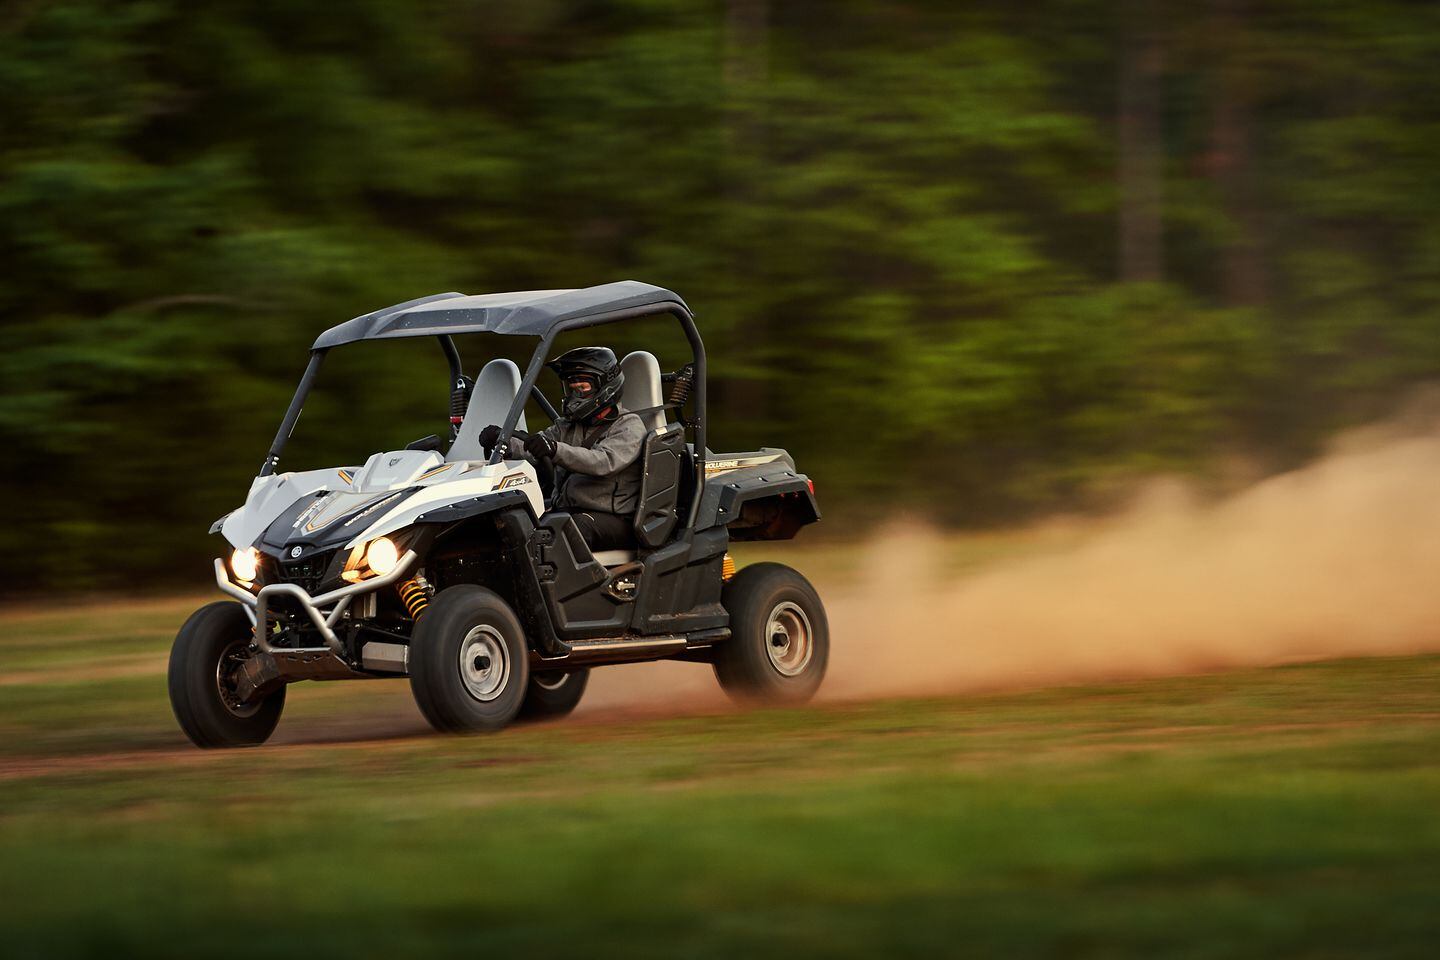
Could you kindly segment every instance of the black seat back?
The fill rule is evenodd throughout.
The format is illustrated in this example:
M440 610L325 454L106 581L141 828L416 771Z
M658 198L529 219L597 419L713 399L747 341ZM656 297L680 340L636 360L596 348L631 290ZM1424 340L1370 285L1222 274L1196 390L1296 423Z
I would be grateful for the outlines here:
M677 505L682 457L684 453L684 429L679 423L672 423L650 432L645 439L641 454L643 472L634 527L639 546L643 549L657 549L670 539L678 522Z

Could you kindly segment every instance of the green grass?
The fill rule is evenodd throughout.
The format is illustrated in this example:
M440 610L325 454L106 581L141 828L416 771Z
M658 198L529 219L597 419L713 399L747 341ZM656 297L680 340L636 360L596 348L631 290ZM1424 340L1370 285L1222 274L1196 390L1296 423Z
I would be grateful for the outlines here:
M572 720L478 739L408 736L356 741L366 729L413 731L404 683L307 685L294 688L282 732L303 742L230 754L195 751L182 743L164 700L163 650L187 603L117 610L100 606L0 619L0 942L5 956L344 957L487 955L658 957L1213 956L1433 956L1440 925L1440 656L1340 661L1240 673L980 697L824 705L801 710ZM136 674L92 669L84 653L111 631L154 666Z

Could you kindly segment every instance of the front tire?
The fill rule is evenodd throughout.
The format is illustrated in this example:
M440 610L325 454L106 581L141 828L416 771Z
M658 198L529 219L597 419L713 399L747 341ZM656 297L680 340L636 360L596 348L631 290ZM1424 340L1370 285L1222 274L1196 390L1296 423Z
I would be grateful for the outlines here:
M812 699L823 680L828 663L829 646L828 623L821 600L812 585L798 571L778 563L761 563L745 567L726 584L722 592L722 603L731 617L731 638L715 647L714 671L723 689L734 701L776 704L800 704Z
M563 717L573 712L582 697L588 683L589 669L583 669L565 673L549 671L532 673L526 694L519 713L519 718L534 721Z
M286 690L284 685L263 697L243 704L235 697L233 677L236 667L251 655L252 626L241 605L230 601L217 601L199 609L182 626L172 647L168 671L168 690L173 711L182 730L195 745L202 748L229 748L259 745L267 740L277 725L284 706Z
M438 731L458 733L496 731L506 726L520 710L529 681L528 654L522 627L508 604L491 590L463 583L440 591L417 624L410 647L410 682L415 701L428 722Z

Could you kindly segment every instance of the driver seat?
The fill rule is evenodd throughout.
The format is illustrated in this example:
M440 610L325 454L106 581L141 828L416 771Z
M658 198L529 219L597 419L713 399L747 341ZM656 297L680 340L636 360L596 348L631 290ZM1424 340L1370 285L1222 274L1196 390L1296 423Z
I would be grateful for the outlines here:
M510 359L498 358L487 363L482 369L474 384L469 402L457 436L446 455L446 462L486 460L478 434L488 425L502 423L520 389L522 379L520 369ZM523 431L527 430L523 408L515 429Z

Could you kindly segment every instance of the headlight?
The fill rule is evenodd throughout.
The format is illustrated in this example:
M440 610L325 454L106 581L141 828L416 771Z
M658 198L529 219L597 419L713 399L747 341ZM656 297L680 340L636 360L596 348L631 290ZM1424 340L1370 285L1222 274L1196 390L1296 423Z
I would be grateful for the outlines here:
M397 546L388 538L382 536L370 542L367 549L365 559L372 572L379 577L392 572L398 563L399 557Z
M237 579L246 583L252 583L258 575L259 561L258 551L253 547L241 549L236 549L232 554L230 562L231 570Z

